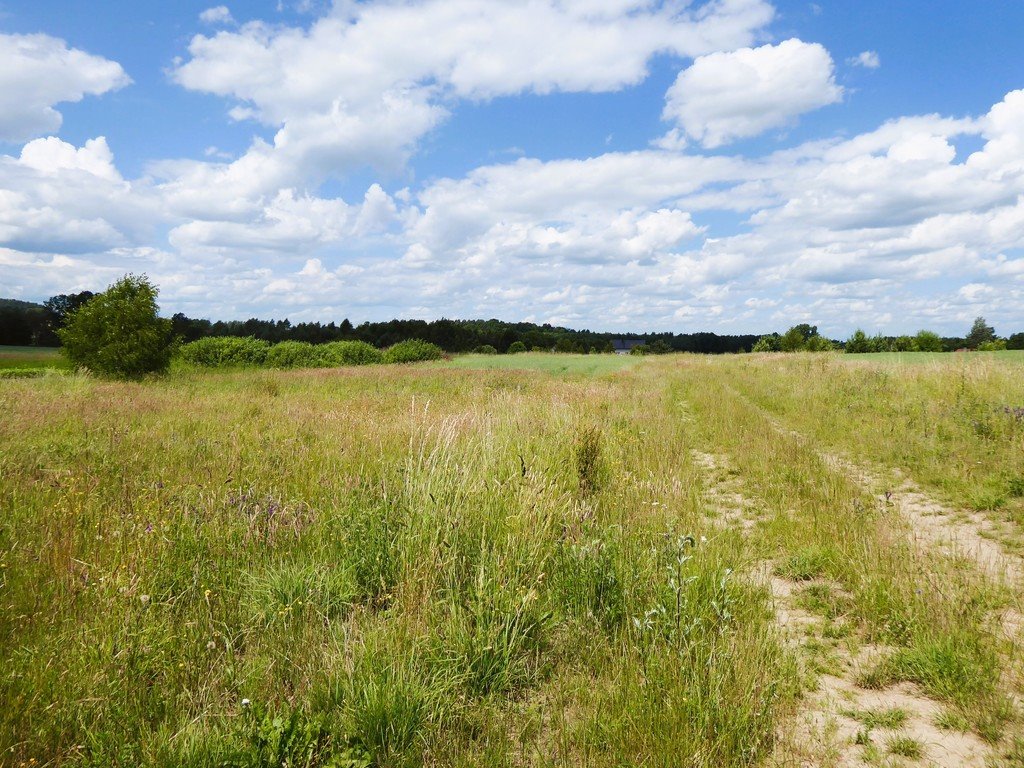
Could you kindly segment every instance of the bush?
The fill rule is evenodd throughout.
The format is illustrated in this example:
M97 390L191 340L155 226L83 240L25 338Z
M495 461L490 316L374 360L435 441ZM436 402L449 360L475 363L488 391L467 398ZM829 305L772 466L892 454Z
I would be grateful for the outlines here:
M507 354L514 354L523 353L527 351L526 345L521 341L515 341L508 347Z
M319 346L317 350L321 364L327 367L355 365L364 365L380 363L382 359L382 352L370 344L362 341L336 341Z
M249 337L207 337L183 345L178 352L179 358L190 364L207 367L252 366L262 366L266 361L271 346L268 342Z
M495 355L499 352L497 350L494 346L485 344L477 347L472 350L474 354Z
M915 341L918 351L927 352L943 352L943 346L941 337L932 331L922 330L915 335Z
M1001 351L1007 349L1007 341L1004 339L997 339L983 342L978 345L978 351Z
M443 351L437 345L418 339L411 339L397 343L384 351L382 359L384 363L407 363L440 359L443 355Z
M781 340L778 334L764 335L755 343L751 350L753 352L776 352L781 351Z
M804 347L807 351L816 352L830 351L834 348L830 340L816 334L809 337L806 342Z
M72 363L100 375L134 380L148 373L160 373L168 370L174 346L171 320L158 317L156 299L159 290L144 276L127 275L68 315L65 327L57 331L63 345L63 352Z
M273 368L302 368L317 367L320 363L320 357L315 346L307 342L291 341L284 341L270 347L266 357L266 365Z

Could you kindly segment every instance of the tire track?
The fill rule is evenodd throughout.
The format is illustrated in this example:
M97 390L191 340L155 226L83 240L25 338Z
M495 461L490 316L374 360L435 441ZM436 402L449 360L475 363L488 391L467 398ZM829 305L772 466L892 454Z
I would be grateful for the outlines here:
M924 764L946 768L984 768L993 758L993 750L974 734L940 730L934 723L944 706L926 696L913 684L902 683L879 690L861 689L855 682L859 674L873 667L889 650L881 646L861 645L854 654L847 644L829 636L830 622L801 606L801 597L814 588L842 591L840 586L822 579L800 582L779 575L771 559L757 561L747 575L770 590L777 625L785 643L794 651L806 673L822 664L822 649L827 647L825 663L830 669L817 675L816 687L805 695L798 713L777 733L777 747L769 764L776 766L832 766L852 768L882 756L897 737L911 739L921 747ZM720 527L736 526L748 537L766 512L763 506L745 494L740 476L729 468L726 457L694 450L691 457L705 477L704 500ZM898 711L904 714L898 726L886 729L867 728L863 721L873 713Z

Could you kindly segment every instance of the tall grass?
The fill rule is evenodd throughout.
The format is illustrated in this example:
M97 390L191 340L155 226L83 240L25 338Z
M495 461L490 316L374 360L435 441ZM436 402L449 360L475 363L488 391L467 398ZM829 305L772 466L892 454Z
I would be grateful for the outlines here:
M653 361L596 375L422 367L289 371L180 372L162 381L118 383L73 376L0 383L0 763L82 766L755 765L766 759L805 679L778 635L767 589L745 575L751 562L766 558L842 584L859 637L897 649L878 675L919 681L995 738L1002 727L1000 661L986 616L1006 599L965 572L908 551L898 522L798 442L778 438L756 408L720 393L733 380L753 397L756 380L770 371L689 359ZM754 537L717 525L702 499L703 473L689 458L696 447L730 454L749 489L773 511Z

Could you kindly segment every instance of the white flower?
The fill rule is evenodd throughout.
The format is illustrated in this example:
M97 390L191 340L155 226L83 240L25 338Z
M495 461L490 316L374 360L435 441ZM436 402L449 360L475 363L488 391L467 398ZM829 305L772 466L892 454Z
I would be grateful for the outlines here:
M241 707L245 708L249 707L251 705L251 701L247 698L243 698L241 702Z
M150 596L147 594L142 594L144 595L140 595L140 600L143 604L147 604L150 600Z

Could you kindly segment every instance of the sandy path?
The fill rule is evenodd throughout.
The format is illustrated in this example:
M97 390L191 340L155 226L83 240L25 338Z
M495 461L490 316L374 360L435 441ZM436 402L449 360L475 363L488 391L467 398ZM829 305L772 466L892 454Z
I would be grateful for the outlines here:
M909 762L945 768L983 768L990 763L994 752L974 734L940 730L933 724L943 706L925 696L915 685L903 683L881 690L860 689L854 682L861 671L871 668L885 652L884 648L849 643L826 637L827 620L800 607L800 592L824 581L800 583L775 575L772 561L764 560L755 564L749 576L771 589L776 619L785 642L789 644L805 667L813 667L823 648L827 648L829 672L818 675L816 689L806 694L796 715L779 733L777 746L770 763L775 766L862 766L887 754L891 740L900 737L911 738L921 746L921 758ZM704 499L709 511L722 526L740 526L745 533L751 530L763 513L763 507L743 493L742 481L723 456L695 451L691 455L705 477ZM861 722L866 712L879 712L898 709L906 714L903 723L893 729L868 728ZM829 584L829 589L840 589L839 585Z

